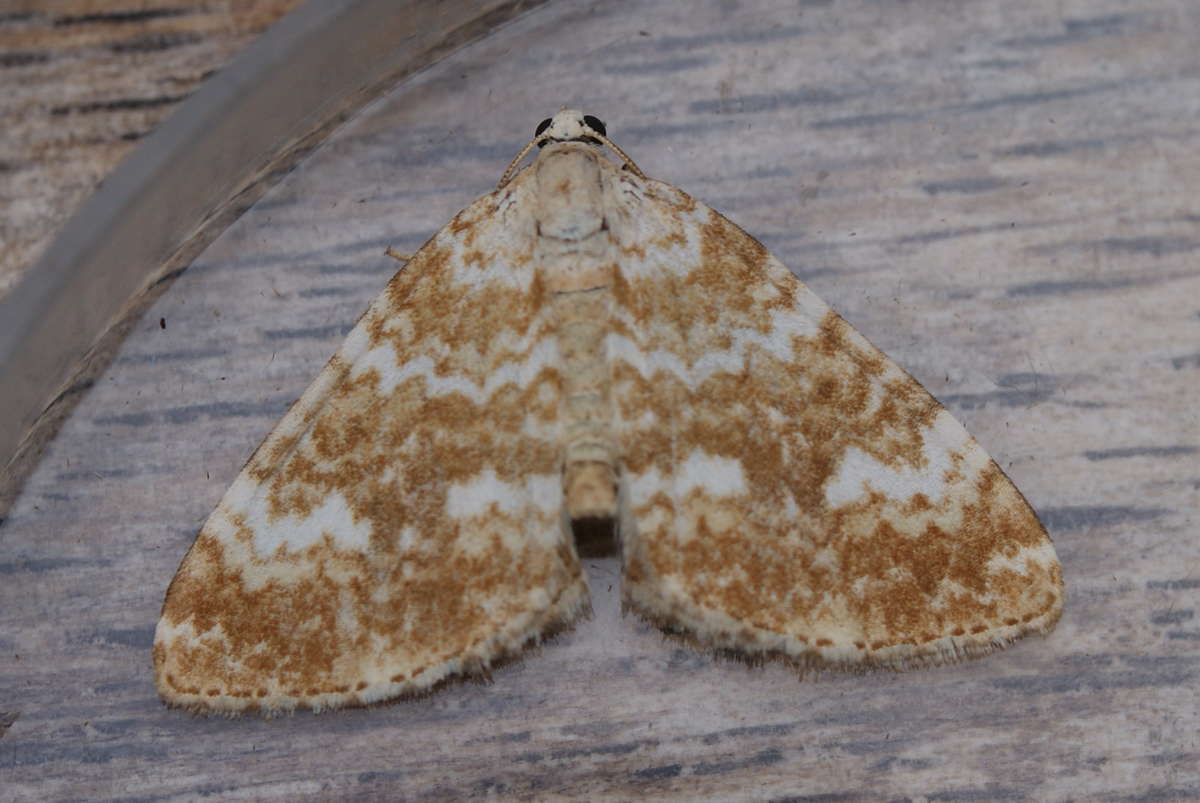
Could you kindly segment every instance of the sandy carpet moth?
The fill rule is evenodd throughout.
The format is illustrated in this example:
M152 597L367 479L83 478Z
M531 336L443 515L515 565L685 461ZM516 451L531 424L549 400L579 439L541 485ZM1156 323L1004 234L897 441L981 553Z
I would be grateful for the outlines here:
M1001 469L930 394L825 305L752 237L683 191L646 177L610 140L598 119L564 110L542 123L493 191L466 208L412 257L374 301L324 370L255 452L198 535L168 590L153 649L157 686L166 702L204 711L322 709L368 703L427 690L446 677L477 672L587 613L587 588L569 521L610 517L619 529L625 603L641 615L706 647L833 668L935 664L988 652L1024 635L1050 631L1061 613L1062 569L1043 526ZM517 168L533 146L543 146L529 167Z

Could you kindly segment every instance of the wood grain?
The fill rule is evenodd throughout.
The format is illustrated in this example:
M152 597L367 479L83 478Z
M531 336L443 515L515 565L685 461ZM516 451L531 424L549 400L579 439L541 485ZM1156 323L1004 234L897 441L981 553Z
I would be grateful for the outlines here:
M1200 798L1200 627L1194 614L1200 585L1200 423L1194 399L1200 386L1200 124L1200 8L1187 0L812 2L563 2L543 8L410 81L355 119L216 241L138 323L117 360L74 411L0 531L0 799L258 798L864 800L1176 800ZM618 611L619 575L614 557L589 559L595 617L495 674L491 685L457 684L413 702L311 717L200 719L163 708L154 695L148 651L164 589L199 525L260 439L306 385L395 267L385 247L408 253L495 180L537 122L561 105L578 106L608 122L609 134L651 175L682 187L754 233L826 300L944 401L1012 476L1051 529L1067 577L1067 608L1057 631L980 661L928 671L798 679L783 666L750 667L695 652Z
M6 133L0 144L0 295L4 296L43 251L70 215L131 150L196 88L278 18L297 5L300 0L254 0L236 3L171 0L114 3L87 0L15 1L0 7L0 79L7 89L0 96L0 117Z

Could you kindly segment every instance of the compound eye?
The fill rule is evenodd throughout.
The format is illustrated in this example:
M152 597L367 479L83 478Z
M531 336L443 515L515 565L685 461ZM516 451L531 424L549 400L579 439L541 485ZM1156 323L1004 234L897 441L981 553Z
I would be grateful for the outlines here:
M583 121L589 128L603 136L606 136L606 127L604 123L596 117L591 115L584 115Z
M535 138L539 136L543 133L548 129L552 122L552 118L546 118L537 125L535 132Z

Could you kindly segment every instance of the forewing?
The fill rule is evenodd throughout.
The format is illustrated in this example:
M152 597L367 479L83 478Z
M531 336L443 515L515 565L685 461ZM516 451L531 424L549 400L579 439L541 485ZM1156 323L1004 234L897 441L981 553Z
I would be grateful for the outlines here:
M533 234L525 185L520 179L467 208L413 257L368 309L329 364L254 454L199 534L168 590L154 646L157 685L165 701L205 710L324 708L371 702L425 689L452 674L485 670L488 664L578 615L586 606L586 584L563 522L558 427L559 382L556 339L543 319L540 281L530 260Z
M626 204L635 209L614 232L623 245L616 317L610 343L620 444L623 456L621 526L627 603L652 619L712 646L827 665L936 663L991 650L1027 633L1048 631L1059 617L1062 601L1061 571L1050 540L1035 514L999 467L931 395L824 304L750 236L708 208L668 185L627 178Z

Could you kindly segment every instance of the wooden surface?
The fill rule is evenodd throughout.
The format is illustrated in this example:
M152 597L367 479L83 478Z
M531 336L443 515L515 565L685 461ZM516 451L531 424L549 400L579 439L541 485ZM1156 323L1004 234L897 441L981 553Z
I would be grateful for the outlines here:
M32 266L67 219L129 152L201 84L282 15L297 5L300 0L123 0L10 0L0 4L0 121L4 133L0 140L0 298Z
M68 419L0 531L0 799L131 799L245 796L258 799L669 798L703 799L1174 800L1199 798L1200 550L1195 512L1200 501L1200 195L1200 7L1189 1L810 2L588 3L563 0L441 63L358 116L219 239L144 316L112 366ZM540 120L565 103L597 115L645 171L702 198L757 236L840 312L938 395L1014 478L1053 533L1069 586L1065 616L1056 631L980 661L928 671L798 679L784 666L749 667L692 651L618 611L619 570L613 557L588 560L595 617L480 684L457 683L421 700L312 717L201 719L161 707L151 681L149 649L163 591L200 524L261 438L315 374L394 267L382 249L412 250L494 181Z

